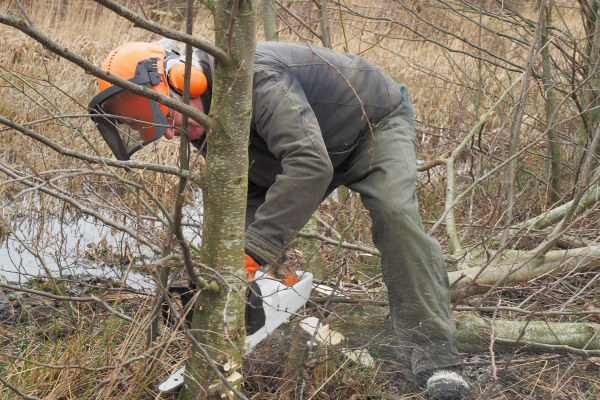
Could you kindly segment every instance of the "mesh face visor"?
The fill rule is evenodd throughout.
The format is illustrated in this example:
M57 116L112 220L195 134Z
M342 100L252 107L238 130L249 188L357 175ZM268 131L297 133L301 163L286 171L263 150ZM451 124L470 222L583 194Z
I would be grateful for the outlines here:
M159 139L166 131L167 120L160 107L156 101L126 92L120 87L112 85L95 96L88 105L93 120L104 140L118 160L129 160L132 155L143 147ZM134 77L127 81L135 84L151 88L158 85L162 79L157 69L157 58L152 58L141 61L137 64ZM117 127L116 123L125 123L132 128L129 134L120 131ZM121 121L116 117L105 116L106 114L124 117ZM151 126L148 122L155 124Z

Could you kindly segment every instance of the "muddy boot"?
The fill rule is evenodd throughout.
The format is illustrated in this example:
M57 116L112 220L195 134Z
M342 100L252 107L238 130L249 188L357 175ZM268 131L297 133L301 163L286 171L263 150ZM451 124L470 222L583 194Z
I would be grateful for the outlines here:
M426 389L430 399L435 400L459 400L467 398L470 392L469 385L462 376L461 369L459 367L435 371L425 371L417 374L417 384L421 390Z

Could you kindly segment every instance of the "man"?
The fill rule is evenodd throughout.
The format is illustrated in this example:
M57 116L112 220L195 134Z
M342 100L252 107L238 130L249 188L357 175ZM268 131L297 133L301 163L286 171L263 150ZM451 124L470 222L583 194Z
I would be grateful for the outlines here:
M406 87L397 84L376 66L357 56L322 48L270 42L256 44L253 90L253 112L248 153L250 165L246 225L246 267L250 274L260 267L291 285L297 278L285 262L285 249L321 203L336 187L343 185L361 194L361 200L371 215L373 241L382 254L382 272L389 293L390 313L396 330L403 342L417 385L428 390L431 399L464 398L468 392L468 386L461 376L459 356L456 347L456 331L450 310L449 284L440 244L426 234L420 220L415 190L416 170L414 115ZM181 74L176 74L174 68L183 62L171 42L164 40L160 42L165 52L161 78L169 84L169 94L176 97L181 94ZM190 103L207 114L211 107L212 79L212 57L195 49L193 65L206 76L206 89ZM190 119L190 136L196 146L201 146L205 138L204 129ZM113 104L102 109L102 101L90 106L108 113L126 116ZM154 140L162 134L151 126L143 140ZM180 124L181 115L168 112L175 125ZM176 132L169 128L164 136L171 139ZM158 90L157 78L151 88Z

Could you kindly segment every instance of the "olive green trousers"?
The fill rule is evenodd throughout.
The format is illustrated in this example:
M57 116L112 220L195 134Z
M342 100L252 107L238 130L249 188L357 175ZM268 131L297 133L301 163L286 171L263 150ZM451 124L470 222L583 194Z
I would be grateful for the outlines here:
M441 248L437 240L427 235L421 223L415 187L417 173L416 166L414 112L409 100L406 87L401 85L403 103L374 127L374 141L371 135L365 136L344 169L334 174L332 187L343 185L361 194L361 199L372 220L372 234L374 243L381 253L382 272L388 291L391 318L400 340L400 349L409 361L414 373L458 365L460 361L456 345L456 328L452 318L448 275Z

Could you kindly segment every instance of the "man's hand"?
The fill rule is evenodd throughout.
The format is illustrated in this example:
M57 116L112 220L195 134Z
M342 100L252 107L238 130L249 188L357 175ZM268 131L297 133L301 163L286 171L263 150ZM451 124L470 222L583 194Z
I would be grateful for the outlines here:
M205 129L195 121L190 118L188 120L188 131L190 136L190 140L196 139L200 137L204 134ZM167 117L169 124L181 127L182 115L178 112L169 109ZM204 113L204 111L200 97L189 100L191 106ZM167 128L164 137L171 140L175 136L179 136L181 131L171 128Z
M263 272L270 276L282 281L283 285L290 286L296 283L299 279L294 269L286 264L284 264L278 269L271 267L261 267L261 272Z
M278 280L281 280L284 285L290 286L296 283L299 279L294 269L286 264L282 265L280 269L276 269L272 267L262 267L257 263L255 262L253 258L246 254L245 255L245 268L248 274L248 280L254 279L254 273L258 270Z

